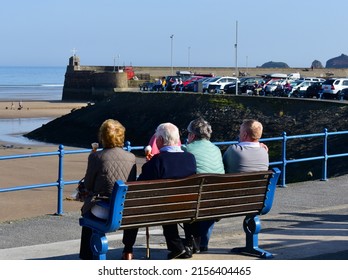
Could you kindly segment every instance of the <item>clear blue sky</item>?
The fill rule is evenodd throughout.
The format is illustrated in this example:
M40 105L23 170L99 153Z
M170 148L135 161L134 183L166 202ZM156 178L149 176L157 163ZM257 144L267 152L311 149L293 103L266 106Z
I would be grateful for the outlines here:
M173 1L159 0L58 0L12 0L2 1L0 12L1 39L0 66L66 66L74 48L83 65L113 65L114 59L122 64L138 66L170 66L172 61L173 66L220 66L235 67L236 22L238 21L238 67L255 67L269 61L285 62L291 67L309 67L316 58L325 66L327 60L342 54L348 54L347 16L348 0L315 1L293 0L289 1L277 0L238 0L177 0Z

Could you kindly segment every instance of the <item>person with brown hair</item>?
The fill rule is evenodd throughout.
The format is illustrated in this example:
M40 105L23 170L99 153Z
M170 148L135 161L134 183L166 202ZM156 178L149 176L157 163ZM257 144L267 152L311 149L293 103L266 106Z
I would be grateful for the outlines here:
M107 210L97 205L98 201L108 200L112 192L116 180L131 181L136 181L136 164L135 155L123 149L125 137L125 128L118 120L108 119L101 124L99 131L99 141L103 149L100 151L93 152L89 155L88 160L87 168L84 179L85 187L90 194L86 199L81 210L82 215L93 215L101 219L107 219ZM82 227L80 254L80 259L93 259L93 254L90 245L90 241L92 234L92 229L86 227Z

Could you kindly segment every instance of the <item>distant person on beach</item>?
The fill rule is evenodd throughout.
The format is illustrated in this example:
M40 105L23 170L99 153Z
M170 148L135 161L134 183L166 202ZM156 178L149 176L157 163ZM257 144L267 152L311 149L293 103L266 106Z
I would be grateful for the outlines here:
M185 152L178 145L180 137L178 128L173 123L161 123L156 130L156 142L160 152L154 156L142 166L142 171L138 179L139 181L144 180L167 179L175 179L187 177L196 173L196 162L194 157L191 153ZM170 251L167 257L168 259L183 258L188 258L192 257L192 253L184 245L179 233L177 224L170 224L168 225L163 225L163 233L165 237L167 248ZM122 259L131 260L133 257L133 246L136 240L138 229L130 229L128 230L124 230L123 241L124 247Z
M136 181L136 166L135 155L123 149L125 134L125 129L121 123L116 120L110 119L104 121L99 130L99 141L104 150L93 152L89 155L88 160L87 168L84 179L86 188L90 194L85 201L81 210L82 216L88 213L102 219L107 219L107 211L96 204L99 201L107 200L111 194L116 180L131 181ZM86 227L82 227L80 250L80 259L93 259L93 254L90 245L90 241L92 234L92 229Z
M23 103L24 102L20 101L19 102L18 110L21 110L23 107Z
M255 171L263 171L268 170L269 166L269 159L268 150L267 146L259 142L263 132L263 127L261 123L256 120L245 120L240 127L239 139L239 143L231 145L226 151L223 156L223 161L226 173L250 172Z
M197 168L196 173L210 173L225 174L221 151L219 148L210 141L212 130L211 125L201 117L190 122L187 128L188 134L188 144L182 147L183 150L191 153L195 156ZM194 252L199 252L207 251L209 240L216 220L209 220L187 225L193 227L193 228L187 232L191 232L196 235L186 237L187 246L192 247ZM196 231L198 228L198 235Z

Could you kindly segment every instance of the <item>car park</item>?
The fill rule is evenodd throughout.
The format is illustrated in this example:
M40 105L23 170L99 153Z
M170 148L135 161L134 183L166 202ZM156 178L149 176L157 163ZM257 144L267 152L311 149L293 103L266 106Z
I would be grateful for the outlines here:
M348 78L332 78L328 79L324 82L322 84L321 96L319 96L323 99L339 99L341 92L344 88L348 88Z

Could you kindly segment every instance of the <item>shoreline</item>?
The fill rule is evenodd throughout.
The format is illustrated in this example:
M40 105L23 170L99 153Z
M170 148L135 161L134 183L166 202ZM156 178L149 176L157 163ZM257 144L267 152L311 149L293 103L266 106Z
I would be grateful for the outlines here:
M26 118L52 117L53 118L59 117L69 113L74 109L78 109L88 105L86 102L70 102L57 100L27 101L23 101L22 104L23 108L19 109L18 102L13 102L13 108L12 105L12 101L0 100L0 119Z
M22 104L23 108L19 110L19 103L5 100L0 100L0 119L13 119L46 118L50 118L54 119L70 113L74 109L78 109L87 106L87 102L70 102L58 100L33 100L23 101ZM53 144L45 143L39 144L41 143L30 144L14 143L16 142L6 141L0 140L0 148L2 155L4 150L18 150L29 149L36 150L39 148L44 148L58 146ZM11 108L13 102L13 108Z

